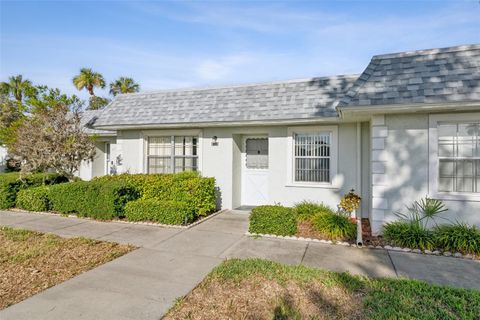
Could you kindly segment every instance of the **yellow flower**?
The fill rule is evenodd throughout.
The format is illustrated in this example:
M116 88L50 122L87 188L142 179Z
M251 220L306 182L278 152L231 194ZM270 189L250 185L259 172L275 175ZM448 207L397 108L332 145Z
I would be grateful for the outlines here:
M343 196L340 202L339 207L345 211L349 213L350 213L359 208L361 201L361 197L356 194L353 189L351 191Z

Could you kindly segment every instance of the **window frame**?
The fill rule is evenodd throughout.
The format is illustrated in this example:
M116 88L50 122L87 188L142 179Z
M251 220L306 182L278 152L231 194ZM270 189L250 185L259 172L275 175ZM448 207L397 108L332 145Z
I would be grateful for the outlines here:
M429 161L428 175L429 179L428 184L428 192L430 197L442 200L455 200L480 201L480 192L469 192L447 191L439 191L439 166L440 160L438 146L438 128L439 124L447 124L480 123L480 113L459 113L457 114L439 114L429 115L428 141Z
M242 159L242 167L246 169L244 170L263 171L268 171L270 166L270 143L268 135L248 135L244 137L243 141L244 159ZM247 165L248 161L247 148L247 140L259 140L264 138L267 142L267 166L263 168L249 168Z
M170 141L171 155L170 153L171 162L170 167L171 165L172 170L175 170L175 158L186 158L183 156L175 156L175 149L174 138L188 136L197 138L196 153L197 153L196 157L197 161L196 171L201 173L202 169L202 145L203 139L201 130L149 130L147 131L142 131L143 143L143 148L142 152L143 156L143 172L149 174L149 167L148 163L149 159L149 138L162 137L169 137Z
M105 144L105 175L110 175L110 161L112 161L111 158L111 143L110 141L106 141Z
M288 133L287 142L287 178L286 187L306 187L339 189L341 182L338 176L338 126L306 126L290 127L287 129ZM328 133L330 136L330 163L329 182L317 182L295 181L295 134L313 134L323 134Z

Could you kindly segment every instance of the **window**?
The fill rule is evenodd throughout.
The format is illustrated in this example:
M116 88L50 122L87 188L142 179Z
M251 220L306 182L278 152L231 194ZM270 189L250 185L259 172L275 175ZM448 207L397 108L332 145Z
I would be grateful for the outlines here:
M148 173L172 173L186 171L197 171L198 155L198 137L194 136L161 136L159 137L148 137L148 144L147 163Z
M438 138L438 191L443 192L455 192L476 193L480 193L480 141L479 137L480 129L480 122L474 122L470 123L438 123Z
M307 133L294 133L293 137L294 155L294 182L330 182L331 172L331 132L309 132Z
M251 169L268 169L268 138L247 138L246 141L246 168Z

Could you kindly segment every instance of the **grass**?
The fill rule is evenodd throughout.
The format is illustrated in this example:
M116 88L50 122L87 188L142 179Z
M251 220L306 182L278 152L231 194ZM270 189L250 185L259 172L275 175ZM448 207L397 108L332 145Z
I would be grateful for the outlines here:
M200 285L184 298L178 301L164 319L477 319L480 314L480 292L432 285L420 281L403 279L373 279L351 275L347 273L337 273L301 266L289 266L258 259L243 260L233 259L224 262L213 270Z
M74 238L66 239L53 235L6 227L0 227L0 310L19 302L37 293L86 271L116 258L134 249L134 247L82 238Z

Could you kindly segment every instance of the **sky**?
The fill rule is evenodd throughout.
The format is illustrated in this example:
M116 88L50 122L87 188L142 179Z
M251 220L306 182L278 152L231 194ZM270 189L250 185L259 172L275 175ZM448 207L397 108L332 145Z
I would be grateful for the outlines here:
M6 81L9 76L21 74L36 84L59 88L68 93L87 97L86 92L78 93L71 82L82 67L90 67L102 74L108 83L121 76L133 77L140 85L142 91L176 88L209 86L306 78L332 75L361 73L373 55L403 51L476 43L480 43L480 0L445 0L305 1L64 1L0 1L0 81ZM108 95L108 90L99 90L98 94Z

